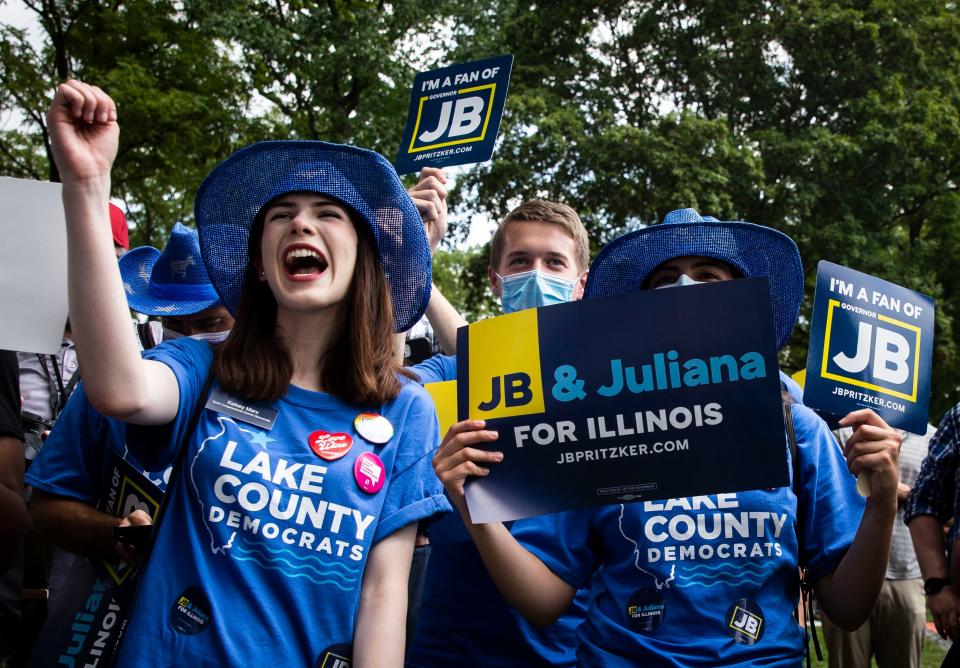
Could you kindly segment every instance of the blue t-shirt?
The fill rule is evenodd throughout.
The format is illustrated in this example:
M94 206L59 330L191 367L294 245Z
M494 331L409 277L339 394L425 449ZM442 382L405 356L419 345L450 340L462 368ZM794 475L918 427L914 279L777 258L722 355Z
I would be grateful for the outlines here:
M567 613L546 629L537 629L506 603L490 577L458 513L451 513L432 526L430 535L432 548L424 583L421 607L414 638L407 655L407 668L423 668L435 666L487 666L495 668L537 666L573 666L575 661L576 638L575 631L582 621L589 602L589 589L580 589ZM449 381L457 378L456 356L437 355L411 367L425 383ZM540 526L546 526L540 516L514 522L511 530L522 525L527 532L536 532Z
M112 478L121 478L120 461L144 476L161 492L165 490L171 464L171 455L168 447L169 429L162 427L147 427L129 424L103 416L90 405L82 380L73 392L39 454L27 472L25 480L28 485L48 493L72 499L107 510L103 505L110 501L104 498L114 486ZM159 346L143 354L146 359L155 359L163 348ZM120 517L128 514L121 507Z
M864 507L838 444L823 422L805 407L796 405L793 411L798 448L800 491L799 503L791 487L593 508L546 516L552 526L529 533L520 527L513 533L554 572L573 587L583 587L597 573L597 594L579 631L578 663L585 666L730 666L734 665L799 666L803 656L805 634L792 615L799 596L798 565L809 568L813 579L832 573L854 538Z
M398 398L375 409L394 426L395 434L384 446L366 442L354 429L354 417L371 409L348 405L330 395L290 386L284 398L269 404L279 412L269 432L209 409L203 410L176 483L136 600L118 662L121 666L238 665L314 666L328 650L335 654L352 642L364 565L372 546L396 530L450 508L430 464L438 439L436 416L428 396L413 382L404 382ZM182 439L212 360L210 345L184 337L159 350L156 358L172 368L180 388L180 408L171 428L170 448ZM347 435L353 443L346 455L332 461L319 458L310 447L326 431L336 444ZM356 483L354 470L364 453L375 453L384 464L381 470L368 461L363 470L368 479L385 478L382 489L369 495Z
M431 357L418 364L414 365L410 367L419 377L421 384L454 380L457 378L457 357L440 354Z
M450 542L437 538L431 530L431 552L423 587L420 612L406 662L408 668L452 666L495 668L514 668L538 666L575 666L576 629L583 621L589 602L590 589L580 589L570 609L547 629L539 629L530 624L503 599L457 514L445 516L442 522L456 521L467 538ZM528 532L538 532L542 517L516 521L511 530L523 525Z

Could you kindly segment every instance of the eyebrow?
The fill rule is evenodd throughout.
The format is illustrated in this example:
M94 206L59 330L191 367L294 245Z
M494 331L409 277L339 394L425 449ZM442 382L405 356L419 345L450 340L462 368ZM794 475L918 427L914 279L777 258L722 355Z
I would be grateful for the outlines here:
M507 254L507 258L537 255L537 253L526 250L516 250ZM566 255L560 252L553 251L549 251L541 255L547 258L556 258L566 260L570 259Z

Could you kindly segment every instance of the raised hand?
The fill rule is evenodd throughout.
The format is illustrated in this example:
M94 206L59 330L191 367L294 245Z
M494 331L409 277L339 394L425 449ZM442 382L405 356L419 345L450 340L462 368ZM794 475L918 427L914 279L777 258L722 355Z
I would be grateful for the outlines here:
M446 196L447 198L446 177L442 169L427 167L420 172L420 179L417 184L407 191L421 215L424 222L425 230L430 243L431 253L435 253L448 228Z
M47 115L48 130L51 137L54 158L64 183L107 178L118 149L119 130L116 107L112 99L100 88L75 80L69 80L59 86Z

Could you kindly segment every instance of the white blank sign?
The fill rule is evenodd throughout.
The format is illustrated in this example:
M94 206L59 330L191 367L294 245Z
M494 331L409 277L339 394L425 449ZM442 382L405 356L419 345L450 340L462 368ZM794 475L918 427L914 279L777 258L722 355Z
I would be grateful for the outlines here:
M60 346L68 313L67 288L67 252L65 218L61 196L61 184L0 177L0 315L0 349L42 353L55 353Z

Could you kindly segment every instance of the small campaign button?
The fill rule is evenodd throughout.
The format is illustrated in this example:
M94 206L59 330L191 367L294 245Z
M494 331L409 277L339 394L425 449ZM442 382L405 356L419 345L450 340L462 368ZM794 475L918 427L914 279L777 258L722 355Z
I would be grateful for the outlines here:
M653 588L646 587L638 590L630 597L626 611L627 620L631 629L637 632L645 634L655 632L664 621L666 608L663 596Z
M185 635L194 635L206 629L211 619L211 606L208 598L203 590L196 586L191 586L180 595L174 603L170 611L169 620L175 631Z
M729 607L724 618L727 632L738 644L752 645L760 641L764 632L764 616L760 607L754 602L748 599L740 599Z
M339 643L326 648L322 651L315 664L315 668L350 668L352 661L352 645L344 643Z
M356 430L362 438L373 444L380 445L387 443L394 436L394 430L392 425L386 418L381 415L373 413L361 413L355 418L354 425Z
M311 433L308 439L309 445L316 455L328 461L332 461L341 458L351 449L353 442L352 437L348 434L340 432L332 433L322 430L318 430Z
M354 477L360 489L369 494L377 493L383 486L385 479L385 472L382 460L376 455L372 453L364 453L357 458L354 467Z

